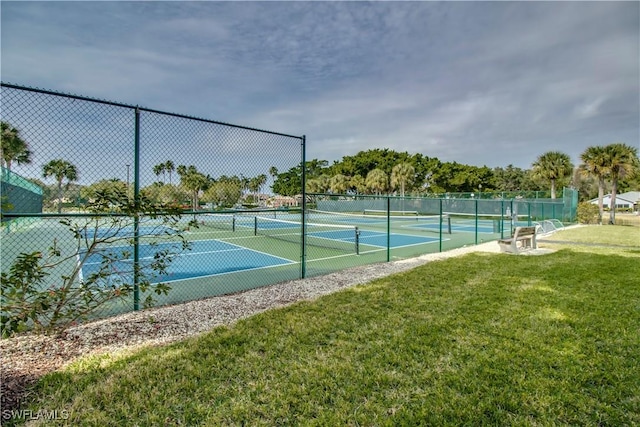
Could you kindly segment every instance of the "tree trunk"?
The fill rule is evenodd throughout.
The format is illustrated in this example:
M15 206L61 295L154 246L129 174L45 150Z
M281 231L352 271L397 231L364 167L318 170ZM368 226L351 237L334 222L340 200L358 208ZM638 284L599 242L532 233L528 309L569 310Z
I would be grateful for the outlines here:
M609 224L614 225L615 223L616 200L617 190L617 180L613 180L612 185L611 198L610 207Z
M604 192L604 185L605 187L604 177L600 176L602 177L599 177L598 200L599 212L598 222L601 226L603 222L604 210L603 204Z
M62 181L58 181L57 191L58 205L58 213L61 213L62 205Z
M551 199L556 199L556 181L555 179L551 179Z

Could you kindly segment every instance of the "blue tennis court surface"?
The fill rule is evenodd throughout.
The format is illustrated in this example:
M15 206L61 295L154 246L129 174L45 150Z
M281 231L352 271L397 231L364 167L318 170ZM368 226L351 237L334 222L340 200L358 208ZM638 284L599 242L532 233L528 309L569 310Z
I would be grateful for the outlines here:
M170 265L166 274L154 279L154 281L162 282L209 276L227 273L290 264L294 262L293 261L217 240L203 240L201 241L193 241L189 250L179 253ZM175 243L165 243L156 245L141 245L139 255L140 261L143 266L149 265L157 252L168 249L175 253L180 252L181 246ZM124 246L111 249L111 254L120 254L126 250L128 259L116 262L112 266L114 273L127 272L124 276L130 276L133 248ZM98 271L103 257L98 254L93 254L83 266L82 273L84 277Z
M310 224L307 236L312 238L329 240L355 244L356 238L356 227L344 227L340 229L331 229L330 225L320 225ZM437 237L431 237L411 235L395 233L391 233L389 244L390 248L396 248L440 241ZM387 247L387 233L367 230L359 230L358 238L360 244L382 247ZM283 230L290 229L296 233L300 233L301 225L286 222L272 221L260 225L266 230ZM329 229L325 231L320 229L326 226Z
M439 242L439 238L434 237L418 236L395 233L391 233L389 239L389 246L392 248L397 248L435 242ZM387 248L387 235L386 233L363 230L364 231L360 231L359 240L361 245L366 245Z

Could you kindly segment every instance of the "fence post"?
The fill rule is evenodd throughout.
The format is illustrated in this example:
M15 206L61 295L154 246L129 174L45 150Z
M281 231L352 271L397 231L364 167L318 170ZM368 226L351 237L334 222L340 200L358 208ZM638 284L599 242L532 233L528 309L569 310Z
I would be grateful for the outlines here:
M302 209L301 216L302 214L301 223L302 227L301 244L301 278L306 278L306 260L307 256L306 249L306 238L305 238L307 229L306 212L306 196L307 198L306 189L306 136L302 135L302 164L301 182L302 190Z
M480 200L476 199L475 200L475 245L479 244L478 243L478 201Z
M443 248L442 246L443 238L442 234L443 218L443 202L442 198L439 198L439 212L440 218L439 239L439 252L442 252Z
M390 243L391 225L390 210L391 212L390 200L390 196L388 195L386 196L387 222L387 250L386 261L389 262L391 258L390 251Z
M140 117L140 111L137 105L135 109L134 152L134 204L135 208L134 215L134 242L133 247L134 293L134 311L138 311L140 303L139 274L140 272L139 255L139 217L140 199L139 195L140 187Z

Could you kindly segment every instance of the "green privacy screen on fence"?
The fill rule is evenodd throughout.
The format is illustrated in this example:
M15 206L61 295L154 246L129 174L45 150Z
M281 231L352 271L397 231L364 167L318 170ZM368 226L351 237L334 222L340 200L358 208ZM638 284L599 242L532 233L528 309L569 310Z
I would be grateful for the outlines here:
M55 290L61 276L70 276L77 284L92 283L107 288L130 282L137 291L115 304L103 304L92 316L107 316L141 308L146 295L138 285L145 281L168 284L168 294L155 296L158 305L179 303L337 271L370 263L385 262L495 240L511 233L512 227L549 219L572 222L575 217L574 198L566 195L564 200L509 198L496 194L492 198L445 195L439 198L310 194L303 191L306 138L123 104L2 83L2 123L15 147L24 143L21 161L3 165L2 196L1 271L6 274L20 254L39 252L45 255L54 246L61 256L41 286ZM271 194L270 189L279 171L296 169L300 170L298 195L286 198ZM145 276L165 253L168 266Z

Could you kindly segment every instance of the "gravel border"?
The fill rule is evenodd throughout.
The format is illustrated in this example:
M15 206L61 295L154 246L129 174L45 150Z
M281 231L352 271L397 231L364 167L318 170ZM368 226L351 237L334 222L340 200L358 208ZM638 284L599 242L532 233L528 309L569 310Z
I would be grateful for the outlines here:
M298 301L309 300L382 277L408 270L431 261L444 259L472 252L499 252L499 246L496 241L478 245L459 248L445 252L425 255L415 258L361 266L321 276L285 282L243 292L119 315L70 328L59 336L48 336L27 334L0 340L0 350L2 365L0 372L2 410L18 409L21 400L28 396L28 387L44 374L58 369L82 356L137 349L142 346L167 344L208 331L217 326L232 324L238 320L273 308L286 306Z

